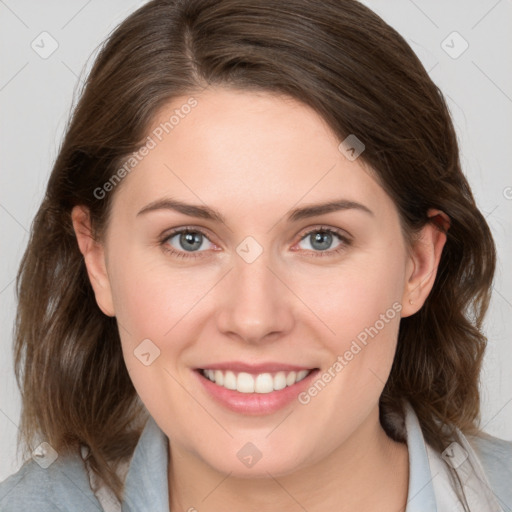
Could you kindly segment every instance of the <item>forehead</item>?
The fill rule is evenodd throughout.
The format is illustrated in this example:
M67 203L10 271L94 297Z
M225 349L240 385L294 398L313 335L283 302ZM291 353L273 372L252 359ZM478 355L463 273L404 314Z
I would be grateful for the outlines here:
M196 95L178 97L161 108L147 132L146 145L150 148L124 179L119 195L124 198L123 204L138 209L160 197L171 196L197 204L201 202L232 210L235 215L253 215L255 208L263 212L277 208L281 211L301 202L310 203L326 200L344 199L370 202L374 211L391 207L389 199L360 159L349 161L338 148L340 142L325 122L314 110L290 97L262 92L252 92L223 89L208 89Z

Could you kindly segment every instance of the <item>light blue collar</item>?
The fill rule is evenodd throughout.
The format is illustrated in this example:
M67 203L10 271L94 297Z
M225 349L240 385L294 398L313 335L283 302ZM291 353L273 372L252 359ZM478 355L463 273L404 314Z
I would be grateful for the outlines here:
M436 499L433 484L433 477L431 473L427 451L422 431L416 414L410 404L406 402L405 407L405 425L407 433L406 436L409 455L409 479L408 496L406 512L437 512Z
M122 505L122 512L169 512L168 471L168 438L150 415L135 449L125 481L124 499Z

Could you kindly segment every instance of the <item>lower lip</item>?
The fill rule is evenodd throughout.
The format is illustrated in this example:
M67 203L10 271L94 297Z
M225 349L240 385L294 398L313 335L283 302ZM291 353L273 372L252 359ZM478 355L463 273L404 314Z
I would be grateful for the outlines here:
M209 394L219 403L226 408L232 411L243 414L252 415L262 415L271 414L285 407L295 400L300 393L309 386L312 380L319 370L315 369L302 380L292 385L279 390L268 393L244 393L234 390L230 390L211 381L207 378L198 370L194 370L194 373Z

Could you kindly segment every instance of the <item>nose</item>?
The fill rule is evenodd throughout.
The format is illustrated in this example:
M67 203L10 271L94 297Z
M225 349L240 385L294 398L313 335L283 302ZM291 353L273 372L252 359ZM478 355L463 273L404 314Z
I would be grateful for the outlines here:
M224 335L242 340L248 343L255 344L274 341L292 330L295 316L292 309L297 306L293 301L293 296L286 284L286 276L271 267L265 252L254 261L249 263L240 258L235 258L234 267L223 282L223 286L220 292L221 297L217 304L217 327Z

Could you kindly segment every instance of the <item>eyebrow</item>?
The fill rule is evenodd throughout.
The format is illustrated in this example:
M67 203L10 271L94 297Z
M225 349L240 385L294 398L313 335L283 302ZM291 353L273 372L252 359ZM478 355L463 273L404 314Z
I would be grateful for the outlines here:
M152 202L140 210L137 214L137 216L153 211L165 209L173 210L188 216L210 220L225 223L224 217L217 211L207 206L203 206L188 204L174 199L166 198ZM287 221L292 222L337 211L350 210L357 210L368 214L374 216L374 214L369 208L362 204L354 201L342 199L323 203L309 205L291 210L287 215Z

